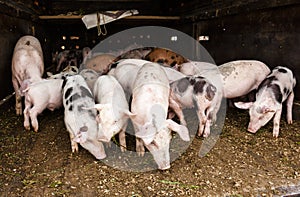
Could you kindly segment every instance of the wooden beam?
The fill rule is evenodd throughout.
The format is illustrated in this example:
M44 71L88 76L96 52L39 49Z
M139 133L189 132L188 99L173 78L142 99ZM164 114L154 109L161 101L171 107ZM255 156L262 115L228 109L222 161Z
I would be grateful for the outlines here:
M141 20L180 20L180 17L178 16L152 16L148 15L150 16L129 16L122 19L126 19ZM84 16L80 15L42 15L44 16L39 16L39 18L44 20L57 19L80 19Z

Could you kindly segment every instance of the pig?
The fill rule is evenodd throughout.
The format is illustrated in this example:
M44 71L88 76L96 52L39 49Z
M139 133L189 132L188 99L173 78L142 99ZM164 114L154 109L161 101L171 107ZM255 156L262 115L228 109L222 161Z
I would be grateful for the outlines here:
M249 109L250 121L248 127L248 131L252 133L256 133L261 127L265 125L274 117L273 122L273 137L278 137L279 135L280 120L282 111L282 103L286 101L287 107L287 120L288 124L292 124L292 109L294 97L293 89L296 84L296 80L291 70L286 67L280 66L276 66L272 71L262 82L259 86L256 95L256 102L246 102L248 103L238 102L234 103L236 107L243 109Z
M133 115L129 110L128 102L127 102L123 88L115 78L115 77L108 75L101 75L97 80L94 87L93 91L96 104L95 107L99 112L97 118L99 126L99 140L103 142L109 142L113 136L119 133L119 139L121 150L122 152L126 151L126 146L125 133L127 126L129 115Z
M82 52L79 50L65 50L57 54L57 60L56 72L58 72L62 69L63 69L68 66L73 66L78 67L82 61Z
M262 62L255 60L240 60L236 61L232 61L218 66L222 78L223 84L223 97L230 99L246 95L253 90L257 89L260 83L266 78L269 73L270 75L270 70L267 65Z
M198 108L200 107L197 112L199 121L207 120L203 122L199 122L198 135L199 136L203 134L204 137L208 137L210 133L210 125L217 120L217 114L220 108L223 96L223 91L222 80L221 75L217 66L211 63L205 62L191 61L180 65L176 67L179 71L186 75L195 76L200 76L206 79L198 82L203 85L204 90L202 94L200 90L198 95L196 89L193 94L187 94L190 96L189 99L193 99L190 97L193 96L196 100ZM183 87L177 87L178 89L174 92L180 96L174 96L181 101L185 98L179 94L188 93L192 90L188 90L194 85L191 82L190 84L186 81L182 81L187 89L179 89ZM201 110L207 108L206 116L202 115L205 113ZM178 82L177 86L181 86L182 84ZM199 88L196 83L194 88ZM202 102L200 99L204 97L205 98ZM180 120L183 121L183 116ZM203 125L205 126L203 131ZM200 88L203 86L198 86ZM186 106L191 106L190 104ZM175 88L176 86L174 83Z
M171 132L172 130L178 133L181 138L185 141L189 141L190 139L188 130L186 126L180 125L170 119L167 119L168 103L170 90L169 81L164 71L160 65L156 63L146 63L140 68L134 81L132 98L131 109L132 115L130 116L135 130L136 142L136 150L140 156L144 156L144 144L151 153L158 166L159 169L164 170L170 168L170 164L169 147L171 138Z
M101 75L94 70L92 69L84 69L82 70L81 70L79 74L84 78L90 90L93 91L94 85L97 79L97 78Z
M149 61L154 62L160 63L165 66L169 67L173 67L176 65L180 65L184 63L189 62L189 60L181 55L176 53L169 49L163 48L154 48L151 52L146 55L144 59Z
M78 70L79 71L77 67L75 66L67 66L64 70L59 73L55 74L51 73L52 72L47 72L48 79L63 79L64 77L78 74Z
M122 59L145 59L146 55L150 53L154 48L155 47L139 47L141 48L137 48L129 50L125 52L123 52L117 56L114 60L114 62L116 62Z
M100 74L106 74L109 72L110 68L110 66L113 61L116 57L114 55L110 54L107 54L103 53L105 54L101 54L91 57L90 59L86 59L85 64L82 64L79 70L86 69L90 69L94 70Z
M78 142L84 148L90 152L96 159L102 159L106 157L106 156L103 144L98 139L98 125L96 121L97 112L94 108L95 102L91 92L88 87L84 79L81 75L74 75L66 78L64 82L63 93L64 119L65 124L70 136L72 152L78 152Z
M20 92L21 83L25 80L30 83L41 81L44 70L43 54L40 43L37 38L27 35L20 38L16 44L13 54L12 61L12 81L15 93L15 101L16 99L15 107L17 115L22 115L22 101L20 97L24 95Z
M23 92L25 96L24 122L24 126L26 130L30 130L30 118L31 120L31 124L35 132L38 132L39 127L37 117L39 114L47 108L52 111L57 108L62 107L62 91L63 79L42 79L44 80L33 83L27 83L27 80L23 81L22 88L24 88Z
M174 110L175 114L179 117L180 123L183 125L187 125L183 114L182 109L186 108L190 108L194 107L194 102L197 107L197 115L199 120L198 133L197 131L198 136L202 135L207 138L210 133L210 126L214 120L215 112L216 105L219 104L219 98L216 99L215 96L217 91L216 87L203 77L194 75L195 76L187 76L171 83L170 86L170 96L169 98L170 108Z

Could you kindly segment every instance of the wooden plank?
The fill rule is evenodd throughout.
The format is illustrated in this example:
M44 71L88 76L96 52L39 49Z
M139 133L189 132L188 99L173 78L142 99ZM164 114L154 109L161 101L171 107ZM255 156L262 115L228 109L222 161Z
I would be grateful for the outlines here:
M126 19L141 20L180 20L180 17L178 16L129 16L122 19ZM84 16L80 15L47 15L41 15L43 16L39 16L39 18L44 20L53 19L80 19Z

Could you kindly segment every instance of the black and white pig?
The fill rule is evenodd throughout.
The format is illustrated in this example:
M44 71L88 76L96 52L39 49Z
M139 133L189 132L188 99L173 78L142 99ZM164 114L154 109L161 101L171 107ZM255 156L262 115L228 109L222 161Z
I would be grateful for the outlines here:
M62 91L63 79L42 79L44 80L33 83L28 83L27 80L23 81L22 88L24 88L23 92L25 96L24 122L24 126L26 130L30 130L30 121L31 119L31 124L35 132L37 132L39 128L37 116L47 108L52 111L57 108L62 107Z
M279 66L273 69L271 74L269 74L265 80L259 85L258 91L256 95L256 101L244 103L240 102L235 103L236 107L243 109L249 109L250 121L248 127L248 131L252 133L256 133L259 129L270 121L272 117L274 117L273 122L274 122L273 129L273 136L278 137L279 133L280 121L282 110L282 104L285 100L287 104L287 120L288 124L292 124L292 108L294 96L293 88L294 88L296 84L296 80L291 70L285 67Z
M183 100L187 97L191 100L188 101L193 101L192 97L196 98L197 105L199 110L197 112L200 121L204 121L203 123L199 122L198 134L199 136L203 134L204 137L208 137L210 133L210 125L217 120L217 114L220 108L223 96L223 83L221 74L217 66L211 63L206 62L190 61L191 62L184 63L176 66L176 69L186 75L195 76L195 77L200 76L205 78L205 80L199 78L197 81L200 80L195 88L202 88L202 85L205 90L202 94L200 90L196 95L197 90L192 94L191 90L187 91L179 88L175 93L179 95L177 97L178 101L187 102L182 107L186 105L187 106L191 107L191 103ZM185 81L185 87L189 89L191 84L190 84ZM180 83L178 84L173 84L173 90L178 85L183 85ZM205 113L201 110L207 109L209 110ZM201 97L204 97L204 100L202 101ZM205 83L208 86L204 86ZM189 93L186 95L184 94Z
M32 36L27 35L20 38L16 44L13 55L12 60L12 81L15 92L16 103L15 106L17 115L22 115L22 101L20 97L24 95L20 92L21 84L25 80L30 83L41 81L44 70L44 65L42 48L38 39Z
M195 104L197 108L197 114L199 121L198 132L198 136L208 137L210 133L210 128L213 121L215 121L214 112L215 114L215 109L219 103L218 98L216 98L217 88L212 84L205 78L201 76L187 76L171 83L170 86L170 95L169 99L170 107L175 113L178 117L182 125L187 125L184 116L182 109L187 108L193 108Z
M84 79L81 75L75 75L65 78L65 84L63 90L64 118L65 124L70 136L72 152L78 152L78 143L87 150L98 159L102 159L106 157L105 151L102 142L98 141L98 126L96 120L97 112L94 108L95 104L94 98L86 83Z
M171 131L176 131L184 141L189 141L190 139L188 130L186 126L180 125L170 119L167 119L167 115L169 103L169 96L170 90L169 81L164 71L160 65L156 63L146 63L140 68L134 81L132 98L131 111L134 115L130 116L134 126L137 139L136 144L136 150L139 155L144 155L144 144L153 156L158 166L158 168L163 170L170 168L170 164L169 147L172 136L171 135Z

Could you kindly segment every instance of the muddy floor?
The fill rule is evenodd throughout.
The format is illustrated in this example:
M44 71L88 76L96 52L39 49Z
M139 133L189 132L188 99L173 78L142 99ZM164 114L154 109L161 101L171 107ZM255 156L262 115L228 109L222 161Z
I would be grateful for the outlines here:
M142 172L117 168L102 161L97 160L88 152L80 147L79 153L71 154L69 135L64 126L62 109L53 112L45 110L39 117L40 131L36 133L32 131L25 131L23 127L23 117L17 117L11 100L0 107L0 196L99 196L129 196L133 197L146 196L285 196L300 193L300 117L295 117L296 121L291 125L287 125L284 113L281 121L280 134L276 140L272 135L272 122L261 129L255 135L246 132L248 117L247 111L228 109L223 129L219 139L210 151L203 157L198 156L204 138L194 138L187 148L176 160L171 163L171 168L165 171L155 170L146 170ZM130 165L130 161L125 163L122 154L114 159L125 167ZM295 105L294 112L300 113L300 105ZM170 147L171 157L177 154ZM195 124L195 120L188 124ZM148 162L153 162L151 157ZM132 155L136 154L133 150Z

